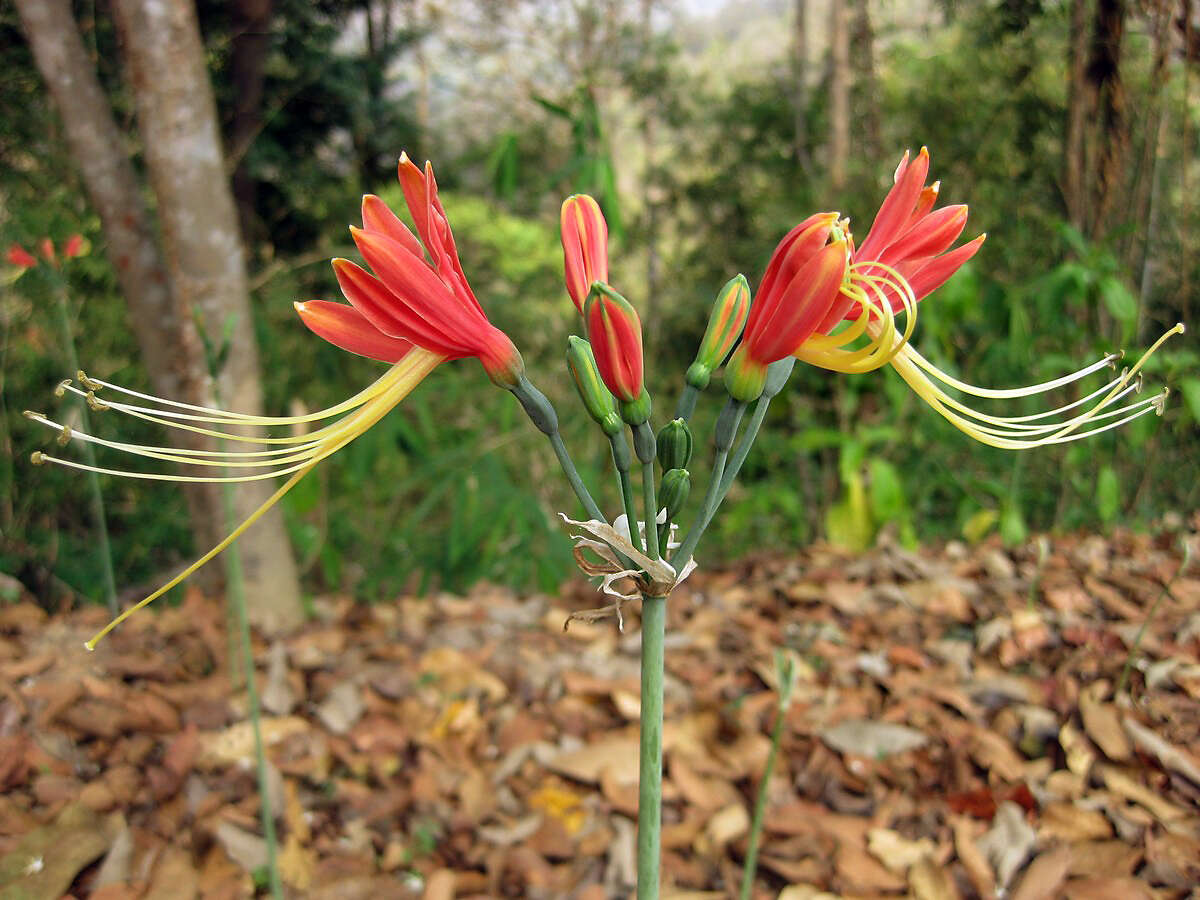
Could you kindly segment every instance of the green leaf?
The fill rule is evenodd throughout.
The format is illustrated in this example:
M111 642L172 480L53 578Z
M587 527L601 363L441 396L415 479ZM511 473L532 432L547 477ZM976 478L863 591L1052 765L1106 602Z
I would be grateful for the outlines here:
M982 509L970 516L962 527L961 532L965 540L972 544L976 544L983 540L991 531L1000 517L998 511L994 509Z
M1007 503L1002 511L999 526L999 531L1002 539L1007 546L1012 546L1023 543L1028 535L1028 530L1020 507L1014 503Z
M1121 500L1118 476L1111 465L1105 465L1100 471L1096 486L1096 502L1097 510L1102 521L1106 524L1112 523L1120 512Z
M865 550L870 544L874 530L863 481L858 472L852 472L846 479L846 498L828 509L825 516L827 536L830 542L853 551Z
M1180 384L1180 389L1182 393L1186 406L1194 420L1200 421L1200 378L1190 377L1183 379Z
M903 485L896 468L889 462L879 459L873 459L869 464L871 510L876 522L881 524L900 520L906 516L908 509Z
M1119 322L1126 325L1132 324L1137 316L1137 302L1132 294L1118 278L1107 276L1100 280L1098 288L1103 301L1110 314Z

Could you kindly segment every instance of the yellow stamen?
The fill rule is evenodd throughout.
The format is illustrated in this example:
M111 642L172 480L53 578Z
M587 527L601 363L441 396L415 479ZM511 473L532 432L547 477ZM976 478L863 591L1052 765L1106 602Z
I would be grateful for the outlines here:
M256 480L260 478L290 473L291 477L223 540L176 576L144 599L123 612L84 644L91 651L98 641L129 616L147 605L180 583L228 547L284 496L287 492L321 461L344 447L376 423L412 391L445 358L418 348L411 351L375 383L383 387L379 390L368 389L357 396L370 395L368 399L354 412L328 428L312 450L305 453L305 461L292 467L264 474L225 479L158 475L161 479L199 482ZM35 454L35 462L44 461L81 468L87 468L70 462ZM96 469L113 474L128 474L137 477L151 477L151 473L123 473L112 470ZM268 417L253 417L261 421L255 424L276 424L280 420L262 421ZM293 420L305 417L284 417Z

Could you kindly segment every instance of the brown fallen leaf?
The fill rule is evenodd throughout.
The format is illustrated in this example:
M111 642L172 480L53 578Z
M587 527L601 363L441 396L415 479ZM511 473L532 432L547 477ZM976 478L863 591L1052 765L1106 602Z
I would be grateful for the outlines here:
M1062 846L1055 849L1038 855L1029 866L1012 895L1012 900L1052 900L1066 880L1072 863L1072 852L1070 846Z
M1106 681L1096 681L1081 692L1079 698L1079 709L1085 732L1109 759L1119 762L1126 762L1132 755L1132 748L1130 740L1122 726L1121 719L1115 707L1111 704L1103 702L1103 697L1107 695L1108 685Z
M605 770L610 770L629 782L636 782L637 777L639 746L635 738L611 738L593 743L577 750L561 753L551 759L547 765L554 772L584 782L596 784Z
M1091 809L1072 803L1050 803L1041 810L1039 826L1039 838L1069 842L1097 840L1108 838L1112 835L1112 827L1107 817L1097 810Z
M51 824L40 827L22 837L12 849L0 857L0 896L17 900L57 900L65 893L80 871L105 853L113 840L96 814L82 805L72 805L64 809Z
M960 894L949 872L944 868L937 865L928 857L922 857L910 869L908 875L909 889L915 900L958 900Z
M1155 757L1161 765L1186 777L1200 787L1200 761L1191 753L1166 741L1155 732L1131 717L1126 716L1123 721L1124 728L1139 749Z
M905 874L910 868L923 859L931 857L937 851L933 841L926 837L915 840L906 839L897 832L889 829L878 828L868 831L868 851L890 870L898 874Z
M1027 859L1036 841L1036 833L1026 822L1024 811L1016 803L1006 802L998 807L991 829L975 843L989 859L996 874L997 885L1002 889L1006 888L1013 877Z
M830 747L844 753L851 753L871 759L877 759L919 748L928 743L928 736L913 728L889 722L851 719L821 731L820 736Z
M1124 772L1111 765L1100 765L1098 771L1107 787L1112 791L1140 805L1163 822L1175 821L1186 816L1185 811L1163 799L1157 793L1137 782Z
M1060 896L1066 900L1154 900L1155 895L1145 884L1135 878L1092 877L1069 880L1063 887Z

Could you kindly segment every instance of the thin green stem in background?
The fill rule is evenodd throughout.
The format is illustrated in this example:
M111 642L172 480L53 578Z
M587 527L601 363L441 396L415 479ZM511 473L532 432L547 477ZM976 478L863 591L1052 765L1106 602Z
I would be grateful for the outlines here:
M1190 542L1182 538L1183 556L1180 565L1173 577L1165 583L1149 609L1140 627L1130 648L1113 696L1117 699L1126 688L1134 657L1138 650L1145 633L1164 596L1170 595L1172 586L1190 564L1192 551Z
M661 839L662 756L664 658L664 645L667 598L643 596L641 634L641 677L637 859L637 873L638 900L659 900Z
M119 611L110 539L108 533L106 512L98 474L94 470L96 463L95 454L90 441L80 441L84 462L90 468L87 475L93 516L98 530L106 603L111 614L116 617ZM80 369L76 351L65 283L56 274L54 290L63 343L70 371L76 374ZM79 408L81 429L86 433L92 433L87 407L83 405Z
M750 900L757 866L757 859L764 823L770 783L781 742L787 714L790 707L794 677L794 664L791 657L776 651L776 667L779 689L779 699L774 727L772 732L770 749L757 796L741 884L740 900Z
M277 862L277 839L269 791L269 775L262 736L260 708L250 630L246 606L244 574L236 541L224 553L228 597L237 619L250 716L255 744L256 773L260 798L260 809L267 855L267 866L270 889L275 900L283 900L284 895ZM232 529L236 524L234 509L232 484L226 482L223 486L223 510L227 528Z
M679 398L676 409L675 418L680 418L686 421L689 420L694 411L699 394L698 389L690 384L685 384L684 388Z

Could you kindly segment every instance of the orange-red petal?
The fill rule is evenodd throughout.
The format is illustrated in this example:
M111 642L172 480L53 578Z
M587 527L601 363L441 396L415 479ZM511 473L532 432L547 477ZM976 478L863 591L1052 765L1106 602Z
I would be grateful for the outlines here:
M297 312L306 326L316 334L339 348L355 354L390 363L396 363L414 347L411 342L386 335L374 328L362 314L352 307L344 304L318 300L294 303Z

